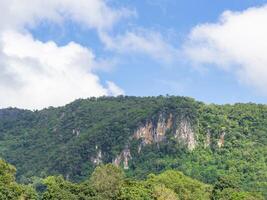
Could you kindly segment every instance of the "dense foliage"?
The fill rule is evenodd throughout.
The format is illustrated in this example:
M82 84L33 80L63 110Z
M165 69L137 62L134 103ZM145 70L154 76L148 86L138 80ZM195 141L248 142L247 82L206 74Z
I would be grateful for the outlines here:
M35 199L37 198L37 194L32 187L27 186L23 185L17 184L15 180L15 176L16 168L11 165L0 159L0 199L3 200L9 200L22 199L20 200L27 199Z
M217 189L212 193L217 197L229 195L228 199L240 199L252 192L263 193L267 198L267 106L254 104L216 105L207 105L189 98L166 96L158 97L110 97L92 98L85 100L78 100L66 106L57 108L50 108L39 111L31 111L12 108L0 110L0 156L17 167L17 178L20 183L30 183L34 179L44 178L50 175L56 175L46 181L49 189L56 187L58 183L76 193L80 193L80 187L84 187L89 190L83 190L83 195L93 194L98 191L94 186L86 187L86 182L77 188L76 184L67 181L78 181L85 180L94 170L96 165L92 160L101 148L102 154L101 163L110 163L128 145L131 150L132 159L129 163L129 170L126 170L126 177L134 177L145 181L128 181L122 176L124 187L119 189L119 193L125 200L129 194L136 195L136 199L148 199L153 195L163 199L183 198L175 189L176 185L158 185L152 189L147 186L162 176L172 172L168 171L154 178L150 177L144 180L151 172L156 174L172 169L178 170L188 176L208 184L215 185L221 177L234 182L236 187ZM165 142L145 146L139 154L136 150L137 141L128 142L135 130L149 119L156 122L160 113L166 114L173 113L176 119L187 119L192 123L197 139L197 146L193 151L189 151L186 147L177 142L172 134L168 134ZM219 148L217 143L223 133L225 133L223 146ZM63 190L59 195L68 195L71 191L59 188ZM210 144L205 146L207 132L210 136ZM197 186L195 190L203 192L205 186Z
M14 170L15 168L1 160L0 165L0 173L2 178L0 180L0 198L4 200L78 200L209 200L213 199L220 200L264 200L260 195L241 191L234 186L230 181L224 179L218 181L214 187L211 186L185 176L181 172L170 170L158 175L150 174L146 180L140 181L125 178L124 172L119 168L111 164L103 165L96 168L91 176L91 177L80 183L73 183L66 180L61 176L50 176L46 178L27 186L18 185L14 180Z

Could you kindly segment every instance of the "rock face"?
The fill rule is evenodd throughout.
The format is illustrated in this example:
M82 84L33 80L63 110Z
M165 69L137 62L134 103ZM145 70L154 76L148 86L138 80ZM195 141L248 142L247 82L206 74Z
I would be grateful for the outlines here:
M184 145L191 151L195 148L197 144L194 131L189 121L184 119L176 123L172 113L166 116L165 118L163 114L160 114L157 121L153 123L153 121L149 120L143 125L139 126L130 139L129 142L133 139L136 140L142 140L138 147L137 152L141 153L142 148L146 145L154 144L158 144L166 139L166 134L168 130L171 130L174 136L178 142ZM132 158L128 145L114 160L113 163L118 166L122 163L125 170L129 168L129 162Z
M113 162L116 166L120 166L121 163L123 163L123 168L125 169L129 169L129 161L132 157L131 156L130 150L127 146L121 153L121 154L117 156Z
M222 132L219 139L217 144L219 148L223 147L224 143L225 132Z
M142 143L145 145L146 144L152 144L154 140L154 130L152 122L150 122L152 121L148 122L143 126L139 127L137 130L134 134L134 138L137 139L142 139Z
M204 145L205 148L209 147L211 144L211 134L209 130L208 130L206 134L206 137Z
M72 132L72 134L76 135L78 137L80 134L80 130L78 129L73 129Z
M177 138L178 142L182 143L187 146L189 150L193 150L196 146L196 143L195 134L191 125L189 121L187 120L181 120L181 121L178 125L175 134L175 138Z
M166 137L166 134L167 130L173 129L174 131L174 122L173 115L169 114L168 118L163 117L161 113L157 122L155 126L152 121L148 121L144 126L140 126L135 132L133 138L139 140L137 139L141 139L143 145L144 145L163 142ZM178 142L184 143L188 148L189 150L193 150L195 148L196 144L195 134L191 125L189 121L184 119L179 122L179 124L177 121L176 129L174 133L175 138L177 138ZM141 149L139 146L139 151L141 151Z
M98 146L96 146L97 154L96 156L91 158L91 160L95 165L99 165L103 162L102 159L102 152L100 148L98 151Z
M167 119L161 114L160 114L157 122L155 126L152 121L148 121L144 126L140 126L134 133L134 139L140 139L142 140L142 144L145 145L149 144L158 143L164 140L165 139L166 131L172 127L173 123L173 116L171 113Z
M141 144L139 145L137 150L139 154L141 151L143 146L151 144L158 143L162 142L166 138L166 134L167 130L171 129L173 125L173 116L171 113L167 118L162 115L164 114L160 114L157 122L153 123L151 120L147 121L144 125L140 126L139 127L134 133L132 138L131 139L139 140L140 139L141 140ZM130 150L127 146L114 160L113 163L118 166L122 163L123 163L124 170L129 168L129 159L130 161L132 157L130 151Z
M166 138L165 137L167 130L171 129L173 124L173 116L174 115L170 114L167 120L164 118L162 114L161 114L157 123L156 132L155 130L154 137L154 142L158 142L157 143L162 141Z

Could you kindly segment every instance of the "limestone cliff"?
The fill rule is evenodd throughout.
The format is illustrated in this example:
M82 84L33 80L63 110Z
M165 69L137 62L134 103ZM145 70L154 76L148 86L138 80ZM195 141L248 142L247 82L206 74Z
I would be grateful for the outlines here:
M113 162L116 166L120 166L121 163L123 163L123 168L125 169L129 169L129 160L132 159L131 153L129 148L127 147L120 153L122 154L120 154L115 158Z
M184 145L191 151L196 147L197 143L195 134L192 126L189 120L184 119L179 121L175 119L172 113L165 115L161 113L155 123L151 120L147 120L145 124L141 125L134 131L133 136L129 140L129 144L133 140L141 140L137 150L138 153L141 153L143 147L147 145L158 144L166 140L166 134L169 129L170 133L177 139L177 142ZM129 169L129 162L132 158L128 145L114 160L113 163L118 166L123 162L124 169Z
M97 152L95 157L91 157L91 160L94 165L99 165L103 162L102 159L102 152L100 148L99 150L97 145L96 147L95 147Z
M145 145L146 144L152 144L154 140L154 130L153 125L151 121L147 122L146 123L144 126L140 126L136 131L134 134L134 138L137 139L141 139L143 144Z
M193 150L196 146L197 143L195 138L195 134L191 125L189 121L183 119L178 125L176 130L175 133L175 138L177 138L178 142L179 142L187 146L189 150Z
M129 169L129 163L132 158L131 150L140 154L145 146L154 144L158 145L163 142L168 142L166 138L174 138L177 142L180 145L187 148L189 151L193 151L196 147L198 143L198 138L193 127L192 122L188 118L175 115L171 113L168 114L164 113L159 113L158 117L151 119L146 120L146 122L138 126L137 128L129 138L125 147L113 160L113 163L118 166L122 165L124 169ZM224 144L224 138L226 133L223 131L217 139L212 137L212 132L208 129L204 137L203 142L204 147L207 148L212 147L213 141L217 141L217 147L222 148ZM98 149L98 146L96 146L96 152L95 156L91 157L91 161L96 165L100 165L103 161L103 157L101 149ZM134 140L139 143L134 148L138 149L130 149L131 145ZM80 131L75 129L74 128L73 133L77 136L79 136Z
M223 147L224 143L224 138L226 133L224 132L222 132L219 139L217 144L219 148Z
M209 129L206 134L206 138L204 144L204 146L205 148L210 147L211 143L211 134Z
M141 139L142 140L142 144L145 145L154 143L158 143L164 140L165 139L166 131L171 128L172 128L173 124L173 115L171 114L169 114L168 118L163 117L163 114L160 114L158 120L156 124L153 124L153 122L151 120L147 121L145 125L139 126L139 127L134 133L133 138L139 140L137 139Z

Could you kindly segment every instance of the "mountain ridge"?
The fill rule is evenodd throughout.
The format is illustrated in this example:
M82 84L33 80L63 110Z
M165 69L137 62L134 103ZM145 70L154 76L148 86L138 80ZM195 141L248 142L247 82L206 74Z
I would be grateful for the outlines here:
M267 106L262 104L255 104L251 103L245 104L224 105L206 104L187 97L162 96L156 97L110 97L92 98L84 100L77 100L63 107L44 109L40 111L32 111L16 109L0 109L0 156L18 168L18 177L21 182L26 182L31 176L38 176L42 177L47 175L62 174L65 178L78 181L83 179L89 175L97 165L112 162L125 168L129 176L135 176L141 178L152 172L157 173L170 168L179 170L192 177L207 183L214 183L218 176L235 174L240 182L241 187L247 190L255 190L266 191L266 161L263 157L266 153L267 113Z

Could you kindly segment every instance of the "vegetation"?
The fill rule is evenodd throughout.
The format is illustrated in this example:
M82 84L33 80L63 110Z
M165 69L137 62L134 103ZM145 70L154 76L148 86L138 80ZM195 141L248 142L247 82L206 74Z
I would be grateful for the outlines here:
M103 165L96 168L90 178L80 183L73 183L66 180L61 176L50 176L40 181L39 186L33 184L26 186L19 185L14 180L14 167L1 160L0 167L1 178L0 183L0 195L1 199L14 200L62 200L60 199L69 200L145 200L208 200L212 199L225 200L223 199L231 200L263 200L263 196L241 191L232 186L231 184L221 180L213 187L211 186L185 176L181 172L170 170L158 175L150 174L147 179L142 181L132 180L125 178L124 172L119 168L111 164Z
M1 200L18 199L22 199L20 200L27 199L35 199L37 198L37 194L32 187L21 185L16 183L15 180L15 176L14 176L16 171L15 167L12 166L6 163L5 161L1 160L0 161L0 198Z
M96 198L139 199L261 199L257 194L267 196L267 106L254 104L216 105L212 104L208 105L190 98L169 96L149 97L124 97L106 97L78 100L66 106L57 108L50 108L39 111L31 111L12 108L0 110L0 156L17 167L17 181L22 184L32 184L38 192L42 191L42 198L51 199L81 199ZM171 128L167 133L164 142L142 146L142 150L138 153L138 147L142 141L130 139L139 126L144 124L149 120L156 124L160 115L167 116L172 113L176 121L185 119L191 123L197 142L195 149L190 150L176 139ZM131 152L131 159L129 163L129 170L122 171L110 166L99 174L96 167L100 164L112 163L117 156L124 150L127 145ZM31 187L18 184L11 180L9 185L18 189L4 189L13 192L17 197L31 193ZM115 177L106 178L109 184L105 185L97 176L109 176L111 172ZM101 149L101 159L95 162ZM223 141L222 147L218 145L219 139ZM4 171L14 177L14 172ZM100 193L104 196L95 196ZM152 173L156 175L148 175Z

